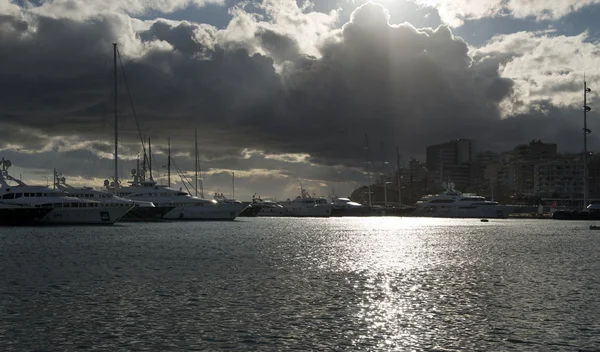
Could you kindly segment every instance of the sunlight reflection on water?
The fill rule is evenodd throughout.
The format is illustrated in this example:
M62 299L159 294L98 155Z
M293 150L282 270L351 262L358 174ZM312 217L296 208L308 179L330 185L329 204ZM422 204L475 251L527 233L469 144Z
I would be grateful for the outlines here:
M581 222L493 220L486 224L476 220L401 218L259 219L221 223L182 223L123 225L110 228L53 228L0 230L0 350L13 350L90 348L152 350L214 350L231 349L254 350L362 350L401 351L494 350L551 351L600 349L596 336L600 335L600 304L595 296L600 288L600 240Z

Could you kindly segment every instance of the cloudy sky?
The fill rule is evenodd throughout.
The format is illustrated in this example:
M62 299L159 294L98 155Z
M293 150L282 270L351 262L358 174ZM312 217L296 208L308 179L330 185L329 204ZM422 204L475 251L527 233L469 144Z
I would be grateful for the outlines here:
M357 186L364 183L365 137L368 133L376 170L382 171L382 158L393 160L389 168L395 167L397 145L404 164L412 157L423 158L425 146L457 138L475 138L478 150L502 151L534 139L558 143L560 152L581 152L583 72L592 91L588 103L594 108L600 72L600 0L381 0L374 2L358 0L39 0L0 0L0 156L12 160L12 175L42 185L55 167L73 184L99 185L113 174L113 136L112 43L117 42L131 95L127 94L124 77L119 67L118 94L120 177L125 182L141 149L140 137L151 138L156 178L165 174L167 137L171 138L173 158L182 172L193 172L194 129L198 129L200 157L207 197L218 189L231 196L231 171L236 173L236 198L249 199L254 194L282 199L298 195L300 184L319 195L326 195L335 187L337 195L347 195ZM588 147L593 151L600 149L598 113L588 114L591 133ZM130 99L137 114L137 124Z

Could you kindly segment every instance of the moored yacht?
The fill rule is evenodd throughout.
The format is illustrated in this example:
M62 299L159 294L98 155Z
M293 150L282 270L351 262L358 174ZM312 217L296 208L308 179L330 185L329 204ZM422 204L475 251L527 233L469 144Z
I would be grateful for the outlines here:
M332 209L331 216L335 217L348 216L366 216L370 215L370 209L356 202L351 201L349 198L339 197L334 197L332 200Z
M256 216L263 217L275 217L290 216L289 211L280 204L270 199L263 199L259 197L258 198L254 197L250 206L256 209Z
M293 200L289 200L280 203L287 212L286 216L299 217L330 217L332 210L332 204L322 197L318 198L316 197L311 197L307 191L301 188L301 196L299 196Z
M0 181L0 200L5 204L27 207L44 208L52 209L36 221L43 224L74 224L97 225L112 225L121 218L134 206L129 202L109 202L78 198L69 195L62 191L43 186L29 186L21 181L14 178L8 174L8 169L11 165L10 161L2 159L0 162L1 166ZM15 186L9 185L9 181L17 184Z
M177 190L163 185L159 185L152 179L146 180L138 170L132 170L133 181L130 181L130 186L118 186L116 189L116 195L131 200L152 202L156 207L172 207L172 209L163 216L163 219L170 220L233 220L247 207L238 201L226 202L219 202L216 200L209 200L194 196L187 192L182 190ZM113 190L115 186L110 184L106 180L105 185L108 190Z
M54 180L56 188L63 191L70 196L85 199L89 199L109 203L129 203L133 208L122 217L119 221L138 222L145 222L158 221L162 220L163 216L174 208L173 206L156 207L153 202L127 199L119 197L107 191L96 190L90 187L74 187L66 183L65 177L55 171Z
M454 189L454 183L448 183L444 182L443 186L447 190L437 195L424 196L416 205L416 209L411 214L412 216L431 217L470 218L505 218L515 211L515 206L500 205L497 201L487 201L484 197L473 194L462 193Z

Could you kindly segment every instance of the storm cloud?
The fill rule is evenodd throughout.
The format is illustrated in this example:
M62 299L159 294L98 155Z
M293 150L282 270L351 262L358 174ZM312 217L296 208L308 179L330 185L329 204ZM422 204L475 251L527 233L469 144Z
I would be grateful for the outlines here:
M156 151L164 153L166 138L171 137L174 151L191 156L194 129L198 129L202 159L214 165L225 159L233 170L246 151L253 150L269 155L306 154L311 165L361 167L365 158L364 145L367 133L374 152L390 155L398 144L404 156L422 156L425 146L457 138L474 138L481 149L507 149L534 138L564 142L563 148L578 148L564 133L578 134L571 101L556 107L551 101L524 101L515 95L515 88L522 89L524 83L503 74L519 53L482 48L476 52L448 27L416 28L409 23L391 24L389 13L380 5L368 2L355 10L348 23L338 25L336 13L316 13L291 2L264 1L258 15L243 5L231 11L233 18L227 28L219 29L206 24L158 19L144 22L117 10L83 16L44 16L40 10L13 9L0 16L0 117L3 128L1 148L16 151L72 152L71 144L99 156L108 157L112 136L112 43L117 41L143 138L153 137ZM119 131L125 157L131 159L139 152L139 137L121 69L119 67ZM562 87L544 87L553 94L577 88L567 83ZM513 113L504 113L509 102Z

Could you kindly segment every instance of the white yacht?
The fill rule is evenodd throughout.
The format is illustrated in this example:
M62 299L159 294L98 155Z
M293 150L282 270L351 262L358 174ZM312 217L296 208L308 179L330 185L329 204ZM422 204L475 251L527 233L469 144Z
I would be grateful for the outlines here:
M251 205L251 207L260 209L256 212L256 216L265 217L277 217L290 216L288 209L274 201L270 199L263 199L259 198L253 198Z
M119 197L110 192L98 190L88 187L74 187L66 183L65 177L55 171L54 178L55 187L73 197L88 199L99 201L106 203L129 203L133 208L119 221L141 221L145 222L162 220L163 216L174 208L173 206L163 207L157 207L152 202L127 199Z
M432 217L467 218L505 218L515 211L515 206L500 205L497 201L487 201L484 197L473 194L463 193L455 190L452 182L448 183L444 182L443 186L447 190L439 195L432 195L423 197L416 205L416 209L412 212L411 216Z
M162 218L166 220L233 220L247 207L238 201L219 202L216 200L209 200L194 196L183 190L177 190L163 185L159 185L152 179L147 180L135 169L132 170L133 181L129 182L131 186L118 186L116 189L117 196L133 200L151 202L158 207L173 207L173 209L166 213ZM105 185L109 191L116 188L106 179Z
M37 221L43 224L75 224L98 225L111 225L123 217L133 206L129 201L112 201L112 202L73 197L62 191L43 186L29 186L7 174L11 163L3 158L0 162L1 166L0 181L0 199L4 204L11 205L41 208L51 208L51 210ZM16 183L15 187L8 182Z
M370 209L356 202L351 201L349 198L339 197L332 197L332 212L331 216L337 217L342 216L366 216L370 214Z
M289 199L285 202L281 202L281 204L288 214L285 216L300 217L330 217L333 207L331 203L326 200L328 199L321 197L319 198L311 197L307 191L302 189L301 192L301 196L299 196L295 199L290 201Z

